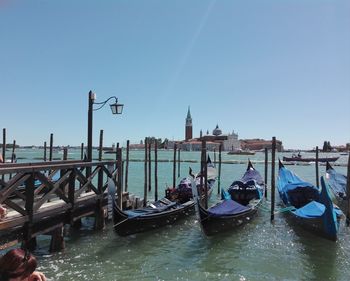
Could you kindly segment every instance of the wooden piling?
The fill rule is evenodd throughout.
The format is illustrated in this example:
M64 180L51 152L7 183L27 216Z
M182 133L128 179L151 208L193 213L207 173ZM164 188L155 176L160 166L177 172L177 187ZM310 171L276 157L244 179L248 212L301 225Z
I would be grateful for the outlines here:
M158 163L157 146L157 142L155 142L154 153L154 176L155 192L155 201L159 200L158 199Z
M174 147L173 166L173 188L176 187L176 155L177 145L175 142Z
M50 141L49 156L49 161L52 161L53 159L53 135L51 132L50 137Z
M103 201L100 197L96 202L95 215L95 223L94 227L96 230L100 230L104 228L105 226L105 222L103 206ZM97 184L98 194L101 195L103 194L103 170L99 170L98 175ZM99 141L99 148L98 161L102 161L103 149L103 130L100 130Z
M2 153L2 157L5 164L6 161L6 128L3 128L3 138Z
M16 144L16 140L13 140L13 144L11 158L11 163L17 162L16 161L16 156L15 152Z
M118 172L117 189L117 195L118 199L117 203L120 208L122 209L122 164L122 150L123 149L119 148L117 150L118 160L117 158Z
M177 164L178 162L177 175L178 179L180 176L180 147L178 147L178 157Z
M275 205L275 160L276 142L276 137L273 137L272 140L272 148L271 167L271 221L275 220L274 219Z
M152 143L151 145L151 139L148 145L148 190L150 193L151 189L151 147Z
M81 150L80 159L83 160L84 158L84 143L81 143Z
M53 253L54 252L58 252L64 249L65 248L65 244L63 234L63 226L57 228L51 232L51 240L50 245L49 252Z
M127 139L126 155L126 162L125 166L126 164L125 171L125 192L127 192L128 188L128 181L129 165L129 155L130 145L130 141L128 140Z
M144 168L144 195L143 206L146 207L147 203L147 155L148 157L147 150L147 144L148 142L146 137L144 143L145 151Z
M346 193L348 199L349 197L350 191L350 152L348 153L348 157L347 174L347 189ZM346 225L349 226L350 224L350 199L347 200L347 212L346 217L347 217L346 221Z
M45 140L44 145L44 152L43 159L46 163L47 159L47 143Z
M33 220L34 208L33 210L34 202L34 195L35 183L34 185L35 177L33 172L30 177L25 181L25 194L26 198L25 205L25 210L28 217L28 221L24 224L23 231L23 246L27 249L31 250L35 250L36 246L36 238L32 238L33 230Z
M216 165L216 148L215 147L213 152L214 154L214 165Z
M63 149L63 159L64 161L68 160L68 149L69 148L65 147Z
M267 199L267 189L268 173L268 149L269 148L265 147L265 176L264 180L265 186L265 199Z
M315 163L316 175L316 186L319 187L319 149L317 145L316 147L316 159Z
M220 194L221 177L221 172L222 156L222 144L220 144L219 147L219 160L218 175L218 194Z
M204 203L205 209L208 209L208 186L207 167L206 158L207 160L206 142L204 142L206 141L202 142L203 156L203 165L204 183Z

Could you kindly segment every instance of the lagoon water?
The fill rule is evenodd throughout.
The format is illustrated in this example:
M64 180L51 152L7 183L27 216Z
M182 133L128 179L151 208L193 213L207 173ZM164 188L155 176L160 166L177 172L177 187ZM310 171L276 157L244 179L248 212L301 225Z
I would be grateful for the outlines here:
M350 230L342 223L338 242L333 242L320 238L289 225L282 214L276 214L274 223L270 223L268 207L270 208L269 194L268 198L255 220L239 229L208 238L202 234L196 215L172 225L150 232L124 237L117 236L112 229L112 223L108 223L104 231L96 231L92 230L93 218L88 218L83 221L83 227L79 230L70 229L65 238L66 249L59 253L49 254L48 249L50 241L49 235L40 237L36 254L39 259L40 268L51 281L72 280L76 281L85 280L350 280ZM223 152L223 160L239 160L243 164L222 164L221 187L228 187L235 179L239 179L246 169L246 164L249 157L258 171L264 176L264 153L259 153L249 156L228 155ZM130 162L129 171L129 191L142 197L143 187L143 162ZM158 167L159 194L163 193L166 186L172 184L172 162L159 162ZM315 165L302 166L287 166L307 181L315 182ZM42 156L42 151L34 150L17 150L17 156L24 162ZM181 160L200 160L199 152L181 152ZM181 177L186 177L189 165L196 171L199 167L199 163L185 163L181 164ZM158 151L158 159L173 160L173 151ZM144 151L131 151L130 159L143 159ZM80 158L80 150L69 151L69 158ZM347 163L347 156L342 156L336 163ZM346 174L346 166L336 167L337 170ZM319 166L320 176L325 174L325 166ZM216 193L211 199L212 204L217 200ZM210 152L212 160L215 156ZM53 157L63 157L58 154ZM112 158L112 154L105 157Z

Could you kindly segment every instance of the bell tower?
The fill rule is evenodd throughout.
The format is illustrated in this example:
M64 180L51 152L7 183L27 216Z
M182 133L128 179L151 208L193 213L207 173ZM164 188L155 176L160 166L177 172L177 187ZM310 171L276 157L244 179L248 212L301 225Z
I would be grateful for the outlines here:
M193 132L192 123L192 119L190 111L190 107L188 107L188 111L186 119L185 134L185 141L187 141L193 138L193 137L192 130Z

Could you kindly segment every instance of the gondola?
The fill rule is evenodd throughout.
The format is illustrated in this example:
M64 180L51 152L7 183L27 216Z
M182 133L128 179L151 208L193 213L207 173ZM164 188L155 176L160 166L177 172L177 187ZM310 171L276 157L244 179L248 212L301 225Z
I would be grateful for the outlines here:
M196 209L202 230L208 236L209 236L229 230L237 228L239 226L251 221L256 216L258 208L262 202L264 195L264 182L259 172L255 169L250 161L249 162L246 171L241 179L232 183L223 197L224 197L220 202L209 208L205 209L198 198L198 195L194 189L193 190L196 200Z
M177 198L172 201L165 197L150 204L143 208L132 210L121 210L117 205L113 199L113 215L114 229L117 234L121 236L125 236L133 234L147 231L171 224L194 213L194 201L192 195L186 198L186 200ZM211 194L213 185L215 184L215 178L212 177L208 178L208 186L210 187L207 194ZM192 184L184 179L180 183L182 188L184 184ZM212 166L211 160L207 165L208 169ZM200 177L198 177L196 183L197 187L200 181ZM191 186L187 188L191 190ZM215 168L212 168L213 173Z
M289 207L286 212L287 218L291 220L291 222L319 236L321 236L330 240L336 240L338 232L340 220L342 216L342 212L337 206L333 206L328 189L323 177L321 177L321 190L312 184L304 181L291 171L284 167L281 161L279 161L279 169L277 185L280 197L285 207Z
M338 172L331 166L329 162L327 162L326 165L326 179L327 179L333 195L334 195L335 202L344 213L346 213L348 203L348 199L346 190L347 178L346 176Z

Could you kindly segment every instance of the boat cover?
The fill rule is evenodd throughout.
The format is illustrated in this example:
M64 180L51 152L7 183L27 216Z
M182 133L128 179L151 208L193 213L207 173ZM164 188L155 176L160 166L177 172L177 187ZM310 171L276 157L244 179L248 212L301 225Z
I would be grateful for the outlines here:
M288 197L288 192L294 190L298 188L309 188L318 192L319 192L318 188L310 183L304 181L291 171L285 168L286 167L282 167L279 169L279 173L277 186L282 199L285 204L289 204L290 202L289 198Z
M321 217L323 214L325 210L325 206L324 205L320 203L315 201L311 201L311 202L300 208L292 212L296 215L303 218L314 218Z
M262 177L258 171L254 169L251 168L247 170L241 179L242 182L246 183L251 180L255 180L257 184L262 185L264 184L264 181Z
M122 211L130 217L137 217L152 214L156 213L160 213L166 211L177 204L176 202L171 202L170 204L161 206L155 208L149 207L151 206L140 209L130 210Z
M229 200L224 200L219 203L208 209L208 213L212 216L217 216L232 215L241 213L250 210L251 208L242 205L235 201L231 199L227 199Z
M331 168L326 170L326 178L327 178L331 188L333 191L335 193L341 197L345 197L346 195L346 188L347 178L345 175L338 173L335 169Z

